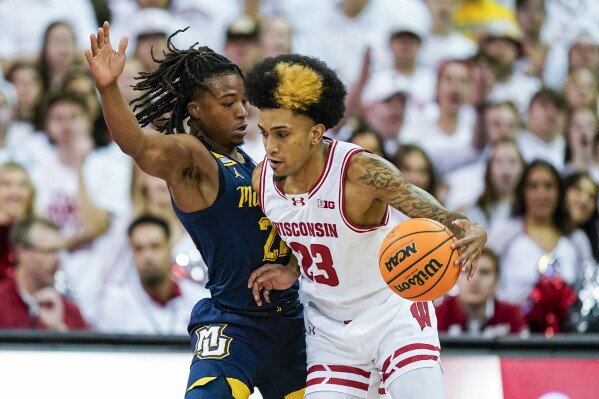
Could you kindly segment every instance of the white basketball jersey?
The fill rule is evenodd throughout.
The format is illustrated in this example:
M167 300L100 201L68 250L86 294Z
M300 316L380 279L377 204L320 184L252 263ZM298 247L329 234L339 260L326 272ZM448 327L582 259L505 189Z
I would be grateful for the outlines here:
M277 182L273 181L273 173L267 159L263 165L261 179L261 205L265 214L279 234L293 251L299 262L302 275L301 288L307 301L331 318L342 321L351 320L360 314L382 303L391 295L395 295L387 286L380 274L378 264L379 249L383 239L390 229L401 221L402 213L389 206L381 226L361 227L352 225L344 213L344 181L350 158L364 149L350 143L331 140L325 167L317 183L308 193L293 195L285 194Z

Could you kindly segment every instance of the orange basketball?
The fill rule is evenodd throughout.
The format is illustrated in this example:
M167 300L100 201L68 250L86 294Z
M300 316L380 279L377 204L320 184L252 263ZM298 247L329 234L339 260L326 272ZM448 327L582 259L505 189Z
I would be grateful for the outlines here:
M379 257L379 266L383 279L394 292L404 298L414 301L428 301L436 299L447 293L454 285L459 275L461 268L453 263L460 255L459 249L452 249L451 245L458 240L447 227L436 221L424 218L415 218L406 220L393 228L386 236L380 248Z

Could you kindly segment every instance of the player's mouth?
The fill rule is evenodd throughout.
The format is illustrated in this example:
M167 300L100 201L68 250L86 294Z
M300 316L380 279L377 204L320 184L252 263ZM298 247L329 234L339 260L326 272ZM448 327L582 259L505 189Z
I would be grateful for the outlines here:
M280 168L283 163L282 162L277 160L269 159L269 161L271 168L275 171Z
M234 133L236 133L236 135L241 135L245 136L247 133L247 124L243 124L239 126L234 130Z

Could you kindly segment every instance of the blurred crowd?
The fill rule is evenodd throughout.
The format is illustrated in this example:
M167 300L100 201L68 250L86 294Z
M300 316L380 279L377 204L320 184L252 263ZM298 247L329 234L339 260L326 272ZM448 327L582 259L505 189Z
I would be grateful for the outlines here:
M123 34L130 37L127 64L118 84L128 103L142 94L131 89L138 73L156 70L172 33L183 29L171 40L179 49L203 44L228 57L245 72L264 57L294 52L318 57L336 70L348 88L346 117L328 136L356 143L394 163L411 182L435 196L446 208L463 212L488 230L488 243L473 281L461 276L453 290L436 303L440 332L494 336L534 333L599 332L599 217L597 211L599 188L599 2L592 0L218 0L6 0L0 2L0 324L0 328L87 329L109 333L184 334L192 304L209 295L204 261L172 210L168 188L162 180L144 174L112 143L93 80L82 57L92 32L105 21L110 21L113 46ZM244 148L257 162L265 156L257 124L258 110L249 105L248 132Z

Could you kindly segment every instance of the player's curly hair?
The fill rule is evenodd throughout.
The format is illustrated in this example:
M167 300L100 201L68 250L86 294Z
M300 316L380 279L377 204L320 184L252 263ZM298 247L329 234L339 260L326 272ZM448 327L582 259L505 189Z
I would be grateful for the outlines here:
M156 59L152 52L152 57L159 65L156 71L140 73L139 82L133 86L134 90L143 91L142 95L131 102L138 121L143 127L153 122L159 131L167 134L176 133L185 133L183 123L189 116L187 109L187 104L202 91L208 89L207 81L215 77L233 74L238 74L243 80L243 75L239 67L223 56L204 46L196 48L198 42L185 50L177 49L172 42L172 38L179 33L185 32L188 28L175 31L167 40L168 52L163 52L164 59Z
M289 109L296 113L306 115L316 122L324 125L326 129L332 128L339 123L345 112L345 104L346 88L334 71L323 62L315 58L296 54L286 54L267 58L254 66L246 76L246 94L253 105L259 108L284 108Z

